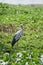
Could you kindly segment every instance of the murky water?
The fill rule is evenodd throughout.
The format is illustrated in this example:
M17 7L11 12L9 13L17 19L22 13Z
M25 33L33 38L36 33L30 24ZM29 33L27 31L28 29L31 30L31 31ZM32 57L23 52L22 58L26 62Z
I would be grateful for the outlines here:
M43 0L0 0L0 2L12 4L26 4L24 5L29 4L43 4Z

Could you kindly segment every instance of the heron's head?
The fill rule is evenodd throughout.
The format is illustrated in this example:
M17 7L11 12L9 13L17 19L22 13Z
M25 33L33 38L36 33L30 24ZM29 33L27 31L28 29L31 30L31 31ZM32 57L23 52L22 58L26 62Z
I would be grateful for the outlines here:
M20 25L23 30L23 24Z

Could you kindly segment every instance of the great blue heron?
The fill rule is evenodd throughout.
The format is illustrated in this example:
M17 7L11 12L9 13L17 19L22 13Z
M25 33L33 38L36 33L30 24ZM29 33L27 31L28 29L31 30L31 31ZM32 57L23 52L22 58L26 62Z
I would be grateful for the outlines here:
M12 47L13 47L15 43L19 40L23 33L23 24L21 24L21 29L15 33L14 37L13 35L12 43Z

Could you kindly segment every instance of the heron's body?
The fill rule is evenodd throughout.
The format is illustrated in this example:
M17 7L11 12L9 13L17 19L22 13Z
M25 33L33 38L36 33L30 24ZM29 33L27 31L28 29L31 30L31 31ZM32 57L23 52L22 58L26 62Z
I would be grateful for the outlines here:
M13 38L12 43L12 48L14 44L19 40L23 33L23 29L21 28L20 30L16 32Z

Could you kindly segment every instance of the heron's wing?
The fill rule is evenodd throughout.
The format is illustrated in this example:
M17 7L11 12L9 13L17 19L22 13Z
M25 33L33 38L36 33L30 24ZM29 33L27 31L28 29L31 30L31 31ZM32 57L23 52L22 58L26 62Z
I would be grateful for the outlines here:
M20 37L20 34L18 33L19 34L15 34L15 38L16 42Z
M23 32L22 29L18 31L17 31L14 36L14 37L16 41L21 37Z

